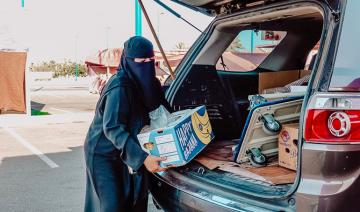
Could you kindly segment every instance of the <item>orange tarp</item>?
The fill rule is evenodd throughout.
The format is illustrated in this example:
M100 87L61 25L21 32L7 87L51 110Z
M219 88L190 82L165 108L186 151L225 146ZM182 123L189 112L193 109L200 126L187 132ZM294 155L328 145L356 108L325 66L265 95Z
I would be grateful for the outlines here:
M9 111L26 112L25 93L25 71L27 52L10 52L0 51L0 111Z

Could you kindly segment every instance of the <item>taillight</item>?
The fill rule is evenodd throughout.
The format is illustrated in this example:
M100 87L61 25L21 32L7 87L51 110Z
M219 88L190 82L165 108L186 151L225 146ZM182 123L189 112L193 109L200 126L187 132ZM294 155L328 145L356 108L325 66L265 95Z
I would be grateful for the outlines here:
M307 142L324 143L360 143L360 98L355 97L345 93L344 96L333 96L330 94L318 94L313 96L309 103L305 119L304 137Z

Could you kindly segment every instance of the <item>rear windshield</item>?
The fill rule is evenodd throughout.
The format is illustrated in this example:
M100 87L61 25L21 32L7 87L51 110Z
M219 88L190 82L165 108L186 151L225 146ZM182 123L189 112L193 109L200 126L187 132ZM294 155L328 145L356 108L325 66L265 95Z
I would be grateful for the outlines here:
M252 71L257 68L276 47L286 35L288 33L284 31L274 31L256 30L258 31L250 30L244 30L239 33L233 41L228 47L217 62L216 66L217 70L228 71L245 72Z
M359 38L360 34L359 19L360 16L358 10L360 7L360 1L347 1L347 4L339 45L333 73L331 81L329 90L336 91L360 91L360 42Z

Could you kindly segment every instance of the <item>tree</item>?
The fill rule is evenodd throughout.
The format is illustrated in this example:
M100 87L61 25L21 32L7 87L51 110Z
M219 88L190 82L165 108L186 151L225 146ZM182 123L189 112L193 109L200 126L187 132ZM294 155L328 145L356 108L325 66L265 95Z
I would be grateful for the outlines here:
M175 46L176 48L177 49L182 50L187 48L185 43L184 42L180 42Z
M49 71L54 72L54 77L65 76L75 76L76 72L76 63L69 60L66 60L62 63L58 63L52 60L48 62L45 61L38 65L32 65L32 71L37 72L42 72ZM86 76L87 74L86 69L84 64L78 64L79 72L78 71L79 76Z
M234 52L238 52L242 49L244 48L242 44L241 43L240 38L237 36L232 42L229 47L228 47L226 51Z

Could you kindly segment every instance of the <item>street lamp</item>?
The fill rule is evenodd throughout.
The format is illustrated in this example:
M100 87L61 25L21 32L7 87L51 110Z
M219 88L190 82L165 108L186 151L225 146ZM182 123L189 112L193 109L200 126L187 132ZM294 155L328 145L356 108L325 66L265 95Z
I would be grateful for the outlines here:
M106 47L107 51L106 60L107 61L106 64L107 62L106 67L107 67L106 76L109 77L110 73L110 69L109 65L110 66L109 62L110 58L109 43L109 30L111 29L108 25L106 28Z
M159 12L158 10L157 15L157 34L159 39L160 37L160 15L166 14L163 12Z
M109 32L111 28L112 27L108 26L106 28L106 47L108 50L109 46Z

